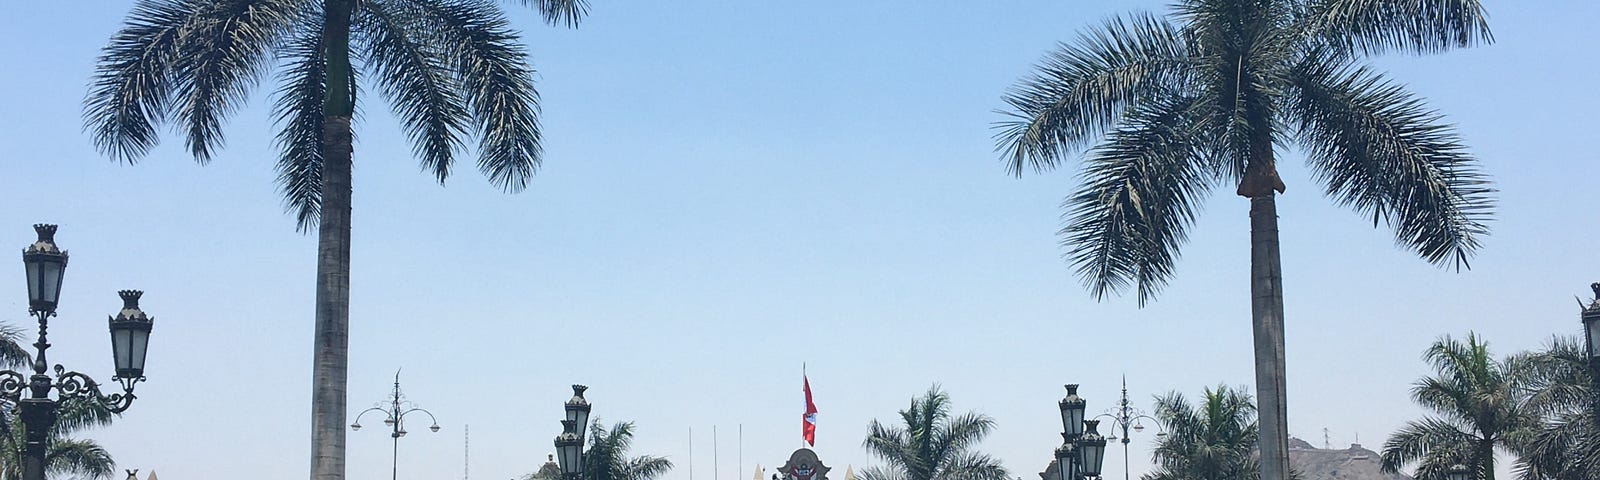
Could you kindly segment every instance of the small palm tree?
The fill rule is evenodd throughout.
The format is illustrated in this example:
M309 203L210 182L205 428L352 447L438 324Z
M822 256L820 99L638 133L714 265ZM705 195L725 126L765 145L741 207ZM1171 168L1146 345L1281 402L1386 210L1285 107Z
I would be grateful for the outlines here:
M1422 378L1412 387L1411 395L1414 401L1432 411L1433 415L1409 422L1387 440L1381 451L1382 471L1397 472L1409 465L1416 464L1414 477L1425 480L1443 480L1448 467L1457 464L1467 465L1483 480L1494 480L1494 455L1497 450L1516 454L1522 438L1539 427L1539 416L1528 406L1523 384L1516 374L1524 370L1513 360L1499 361L1492 356L1486 343L1470 332L1464 343L1447 336L1436 341L1423 356L1435 368L1436 375Z
M923 396L912 399L910 406L899 412L903 425L886 426L873 419L863 446L873 455L885 461L888 465L865 468L859 476L860 480L1009 480L1009 474L999 461L987 454L976 451L977 444L994 429L994 421L990 417L974 412L951 417L949 396L934 384Z
M1170 16L1139 14L1115 19L1051 53L1032 77L1018 83L1005 97L1007 116L996 136L1010 174L1053 169L1087 148L1083 186L1065 201L1068 219L1060 234L1074 268L1097 299L1133 287L1141 305L1153 298L1172 276L1181 247L1205 197L1225 187L1250 200L1252 320L1265 480L1282 480L1288 472L1282 277L1275 196L1286 189L1275 165L1281 149L1294 144L1305 154L1312 175L1335 202L1394 228L1398 242L1434 264L1464 267L1480 245L1492 205L1490 186L1451 126L1404 88L1364 64L1364 58L1387 51L1434 52L1491 41L1485 14L1478 0L1176 0Z
M584 453L584 477L588 480L653 480L672 470L673 464L665 458L645 455L636 457L628 456L634 434L635 423L631 422L619 422L606 429L597 418L592 422L589 435L589 447Z
M1142 480L1257 480L1259 472L1259 461L1254 457L1258 437L1255 406L1249 394L1220 384L1216 389L1205 388L1200 405L1192 405L1181 393L1171 392L1158 399L1155 408L1157 418L1165 425L1166 433L1158 441L1153 454L1158 469L1143 476Z
M85 429L109 425L117 416L102 405L70 396L58 405L54 427L48 436L45 460L45 472L48 477L73 477L89 480L101 480L113 478L115 464L109 453L93 440L71 438L72 434ZM9 480L21 479L25 462L26 434L17 405L6 402L0 415L0 477ZM22 338L23 330L10 324L0 324L0 368L20 369L32 365L32 354L23 345Z
M441 183L451 174L458 150L476 139L477 168L504 191L519 191L527 185L541 161L541 138L532 68L514 30L497 4L489 0L138 0L123 27L103 50L85 105L85 124L99 150L113 159L131 163L143 157L158 141L157 127L174 124L196 162L208 163L223 143L222 126L275 64L280 66L274 113L278 126L278 180L286 208L297 217L299 230L318 229L312 392L312 479L341 480L344 474L352 206L353 117L361 92L376 92L388 100L423 167ZM587 0L521 0L539 10L547 21L575 26L587 10Z
M1542 416L1544 423L1521 440L1518 469L1520 478L1528 480L1541 479L1572 480L1600 478L1600 416L1595 415L1600 406L1600 373L1591 367L1584 351L1584 339L1577 337L1556 337L1544 350L1518 355L1516 364L1520 366L1519 378L1525 379L1529 393L1526 408Z

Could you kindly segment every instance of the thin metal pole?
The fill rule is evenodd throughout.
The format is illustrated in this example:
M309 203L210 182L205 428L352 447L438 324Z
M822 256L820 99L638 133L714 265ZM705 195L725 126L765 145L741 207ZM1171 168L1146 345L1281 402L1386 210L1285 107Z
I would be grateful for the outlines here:
M398 443L398 436L394 436L393 441L392 459L391 463L392 469L392 479L397 480L397 465Z

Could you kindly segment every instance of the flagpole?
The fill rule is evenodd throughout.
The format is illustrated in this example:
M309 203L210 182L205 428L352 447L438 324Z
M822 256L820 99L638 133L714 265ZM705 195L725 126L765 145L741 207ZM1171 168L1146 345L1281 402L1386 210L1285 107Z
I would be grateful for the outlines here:
M717 442L717 426L713 424L713 480L719 480L719 466Z
M689 476L690 480L693 480L694 476L694 472L693 467L694 463L693 450L693 442L692 425L689 428L688 448L689 454Z

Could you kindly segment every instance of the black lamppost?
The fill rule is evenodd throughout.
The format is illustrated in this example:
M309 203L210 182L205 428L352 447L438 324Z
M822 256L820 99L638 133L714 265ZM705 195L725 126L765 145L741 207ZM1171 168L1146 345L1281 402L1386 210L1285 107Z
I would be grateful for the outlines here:
M1098 479L1101 473L1106 443L1106 439L1097 432L1098 420L1084 420L1086 401L1077 395L1078 384L1069 384L1065 386L1069 394L1058 403L1063 425L1063 445L1055 450L1056 461L1060 478L1050 480L1073 480Z
M428 415L432 424L428 429L433 432L438 432L441 428L433 414L406 400L401 390L399 382L399 371L397 371L392 392L386 405L380 404L361 412L350 426L354 430L358 431L363 426L358 422L367 412L381 412L385 417L383 421L385 425L391 427L392 447L391 467L392 471L392 478L397 480L398 439L408 434L404 427L404 418L411 413L419 412Z
M1600 379L1600 282L1590 284L1596 298L1581 312L1581 320L1584 328L1586 344L1585 354L1592 374L1596 379ZM1593 407L1596 418L1600 418L1600 396L1596 396Z
M1132 406L1128 398L1125 377L1122 382L1121 396L1117 406L1111 410L1096 417L1097 419L1104 417L1109 419L1113 434L1106 440L1118 440L1115 431L1120 428L1121 432L1120 442L1124 448L1124 466L1125 480L1131 479L1129 464L1130 424L1133 432L1142 432L1144 428L1141 421L1146 420L1154 422L1159 426L1159 421ZM1158 432L1158 437L1166 434Z
M586 386L580 385L572 385L575 396L564 404L565 418L561 422L564 431L555 438L554 444L556 448L559 466L566 480L582 480L584 473L583 445L584 441L584 434L592 407L583 396Z
M1446 475L1447 480L1469 480L1471 477L1468 467L1462 464L1455 464L1448 468Z
M10 370L0 371L0 397L19 404L26 435L24 480L44 480L48 433L53 428L59 403L74 399L96 403L115 413L127 411L135 397L133 391L136 384L145 380L143 372L149 336L154 320L137 306L143 291L125 290L117 292L124 302L122 310L108 319L116 372L114 377L123 389L122 393L103 394L98 383L82 373L66 371L60 364L53 366L54 376L48 375L47 349L51 346L47 339L48 319L56 313L69 253L58 248L53 239L57 225L39 224L33 226L39 239L23 251L29 295L29 311L39 322L39 337L33 345L38 350L32 361L33 374L29 376ZM49 398L53 389L58 398Z

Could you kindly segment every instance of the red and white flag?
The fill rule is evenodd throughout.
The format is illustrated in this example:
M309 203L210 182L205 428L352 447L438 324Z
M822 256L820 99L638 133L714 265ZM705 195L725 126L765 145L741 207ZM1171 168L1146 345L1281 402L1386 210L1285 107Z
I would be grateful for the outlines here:
M813 400L808 378L803 373L803 378L805 401L805 412L803 416L803 438L810 446L814 446L815 434L817 418L817 408Z

